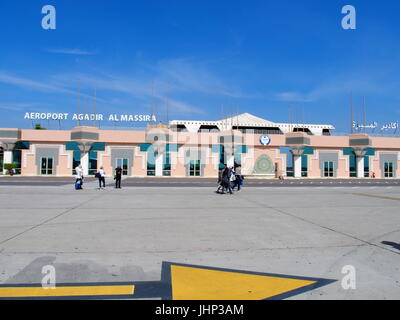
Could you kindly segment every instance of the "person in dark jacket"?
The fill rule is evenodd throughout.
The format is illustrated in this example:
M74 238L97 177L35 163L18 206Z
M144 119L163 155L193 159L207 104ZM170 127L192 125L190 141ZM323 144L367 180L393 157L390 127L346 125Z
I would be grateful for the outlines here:
M237 165L235 171L235 178L234 183L232 189L233 190L237 185L237 191L239 191L241 190L241 186L243 182L243 177L241 173L241 165Z
M121 167L119 165L115 170L115 176L114 178L116 182L115 184L115 188L121 188L122 171Z
M221 184L224 188L225 189L231 194L234 192L232 192L231 183L231 178L232 172L231 168L227 167L226 166L222 174ZM223 189L223 193L225 193L224 191Z
M218 177L218 187L216 192L219 193L224 193L225 189L225 187L224 187L222 179L224 171L226 170L226 165L223 169L219 170Z

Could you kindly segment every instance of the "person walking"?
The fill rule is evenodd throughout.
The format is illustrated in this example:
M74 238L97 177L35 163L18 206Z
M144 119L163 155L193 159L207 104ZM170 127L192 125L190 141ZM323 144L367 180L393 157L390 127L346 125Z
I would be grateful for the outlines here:
M235 185L236 177L235 173L235 169L236 168L232 167L230 169L230 184L232 191L234 186Z
M238 165L236 168L235 173L235 177L234 186L232 188L233 191L236 186L237 186L237 191L239 192L241 190L241 186L243 182L243 178L241 174L241 165Z
M97 176L99 180L99 189L105 188L105 177L106 173L103 167L101 166L98 173L97 172Z
M83 180L84 178L83 173L83 169L81 164L80 164L75 168L76 176L75 175L76 180L75 185L77 186L76 188L77 190L82 189L83 185Z
M225 192L225 188L230 194L234 193L232 192L231 183L231 178L232 172L231 168L227 167L226 167L223 172L222 177L222 181L221 183L224 188L223 193L222 191L223 195Z
M121 188L122 171L121 167L119 165L115 170L115 174L114 179L116 180L115 184L115 188Z
M218 187L216 191L216 193L221 193L223 194L225 190L224 184L222 179L223 177L224 171L225 171L227 167L225 165L224 168L220 170L219 169L218 178Z

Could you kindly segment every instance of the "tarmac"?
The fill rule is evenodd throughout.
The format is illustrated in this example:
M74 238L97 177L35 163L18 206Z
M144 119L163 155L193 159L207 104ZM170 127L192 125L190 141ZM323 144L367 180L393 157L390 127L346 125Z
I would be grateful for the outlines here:
M47 184L41 181L31 184L0 184L0 284L21 284L42 283L42 268L47 265L55 266L57 283L91 283L145 281L159 281L162 263L166 261L187 264L256 272L331 279L337 280L325 286L288 297L288 299L400 299L400 187L395 185L328 185L245 186L242 191L233 195L215 194L215 185L183 187L170 184L168 188L155 185L145 187L129 186L129 180L123 181L123 189L113 189L110 184L105 190L97 190L97 181L93 180L86 183L83 190L75 191L71 183ZM349 265L355 269L355 287L344 289L343 282Z
M245 185L251 187L279 187L302 186L316 187L323 186L330 186L334 187L339 186L400 186L400 179L346 179L330 178L326 179L308 178L289 178L282 180L267 178L263 178L246 177L244 181ZM124 186L129 187L199 187L214 188L217 182L217 178L210 178L188 177L183 178L167 177L124 177ZM10 176L0 176L0 186L67 186L73 184L75 180L74 177L64 177L42 176L38 177L18 176L8 177ZM107 177L106 182L108 186L112 186L115 182L111 177ZM92 182L97 181L93 176L85 177L85 182Z

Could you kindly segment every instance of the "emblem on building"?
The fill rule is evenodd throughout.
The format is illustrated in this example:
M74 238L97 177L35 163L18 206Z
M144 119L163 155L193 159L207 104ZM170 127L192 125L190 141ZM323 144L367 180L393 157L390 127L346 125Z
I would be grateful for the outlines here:
M260 138L260 144L266 146L270 144L271 142L271 140L269 136L267 135L261 135Z

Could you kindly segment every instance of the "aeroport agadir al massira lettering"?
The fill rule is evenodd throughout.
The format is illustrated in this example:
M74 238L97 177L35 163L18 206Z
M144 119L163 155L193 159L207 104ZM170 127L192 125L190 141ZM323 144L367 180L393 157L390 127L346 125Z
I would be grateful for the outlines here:
M0 128L0 171L4 171L4 164L14 163L14 172L23 176L72 176L77 165L82 164L85 175L94 175L101 166L111 176L117 166L121 166L124 175L134 177L217 177L219 170L226 165L231 166L242 165L242 175L264 178L288 177L299 178L305 177L310 178L400 178L400 136L380 136L358 131L344 135L335 135L335 126L327 124L312 124L278 123L263 119L248 113L240 114L217 121L195 121L173 120L166 123L157 123L153 115L112 115L118 117L112 121L150 121L144 130L107 130L97 125L98 121L104 120L107 116L86 115L61 113L53 115L59 120L74 117L78 120L93 120L90 125L79 125L69 130L43 130L8 128ZM30 119L52 118L53 114L44 114L28 113L24 115Z

